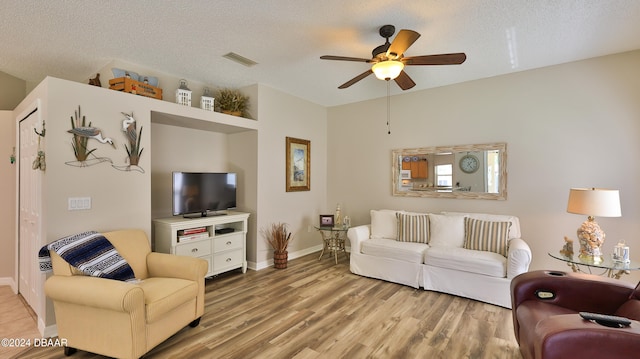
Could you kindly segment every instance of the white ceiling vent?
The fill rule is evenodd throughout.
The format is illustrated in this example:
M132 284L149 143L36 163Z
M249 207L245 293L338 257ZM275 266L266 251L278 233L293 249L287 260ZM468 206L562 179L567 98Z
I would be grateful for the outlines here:
M228 54L223 55L223 57L245 66L249 67L253 66L257 64L257 62L237 54L233 52L226 53Z

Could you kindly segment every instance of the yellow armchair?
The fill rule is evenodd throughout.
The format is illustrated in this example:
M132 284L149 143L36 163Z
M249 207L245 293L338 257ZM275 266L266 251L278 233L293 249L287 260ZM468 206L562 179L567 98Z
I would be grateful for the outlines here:
M53 274L45 283L45 293L53 301L59 338L66 339L65 355L71 355L78 349L116 358L138 358L186 326L197 327L204 312L204 277L208 270L206 261L196 258L152 252L145 232L138 230L123 230L103 233L132 268L139 282L133 283L95 277L85 276L51 250Z

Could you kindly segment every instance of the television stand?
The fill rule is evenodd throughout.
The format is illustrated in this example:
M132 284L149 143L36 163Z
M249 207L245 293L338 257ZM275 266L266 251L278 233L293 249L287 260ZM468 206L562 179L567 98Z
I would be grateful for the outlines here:
M191 256L206 260L209 264L206 278L228 271L239 268L245 273L247 268L246 253L246 241L249 213L229 211L216 216L206 217L195 217L186 219L179 216L167 218L154 219L154 247L157 252Z

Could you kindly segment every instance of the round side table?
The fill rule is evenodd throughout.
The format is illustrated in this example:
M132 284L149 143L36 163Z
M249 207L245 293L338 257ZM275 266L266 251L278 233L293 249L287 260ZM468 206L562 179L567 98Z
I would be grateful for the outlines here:
M346 235L349 227L326 227L314 226L320 233L322 237L323 243L323 248L319 258L321 260L326 250L330 254L334 255L336 265L338 262L338 253L339 251L343 252L348 259L348 255L345 249Z

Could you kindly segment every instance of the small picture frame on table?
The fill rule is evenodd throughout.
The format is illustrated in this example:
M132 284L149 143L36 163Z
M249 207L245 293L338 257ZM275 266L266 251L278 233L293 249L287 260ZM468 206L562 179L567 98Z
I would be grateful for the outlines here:
M319 221L320 227L322 227L333 228L335 224L334 221L334 215L319 215Z

